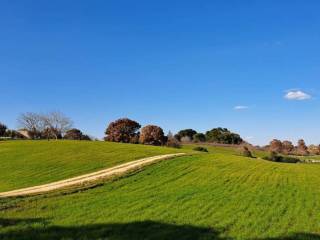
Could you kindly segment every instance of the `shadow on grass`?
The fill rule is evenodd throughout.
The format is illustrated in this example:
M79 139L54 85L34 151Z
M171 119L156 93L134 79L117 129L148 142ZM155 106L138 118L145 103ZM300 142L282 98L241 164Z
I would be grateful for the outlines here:
M208 228L204 228L187 225L178 225L162 223L150 221L123 223L99 224L66 227L58 226L53 226L43 227L43 219L39 219L37 224L37 219L27 219L23 220L18 219L14 220L2 219L0 221L5 224L2 226L12 226L15 222L17 225L14 230L6 229L9 231L0 233L0 240L9 239L43 240L48 239L67 239L69 240L74 239L81 240L79 239L102 240L123 240L158 239L184 239L188 240L213 239L218 239L218 233ZM23 226L29 223L29 226Z
M0 239L3 240L7 239L28 240L66 239L71 240L138 240L142 239L147 240L164 240L168 239L191 240L232 240L232 238L227 238L221 237L219 232L209 228L205 228L188 225L179 225L169 224L151 221L124 223L98 224L79 226L61 227L63 226L52 226L44 227L47 223L45 219L39 219L0 219L0 226L3 230L0 230ZM257 240L320 240L320 235L304 233L298 233L288 236L273 238L262 238Z
M48 222L45 219L41 218L33 218L27 219L23 218L19 219L12 219L0 218L0 227L7 227L12 226L21 225L23 224L28 225L41 222L42 224L46 224Z

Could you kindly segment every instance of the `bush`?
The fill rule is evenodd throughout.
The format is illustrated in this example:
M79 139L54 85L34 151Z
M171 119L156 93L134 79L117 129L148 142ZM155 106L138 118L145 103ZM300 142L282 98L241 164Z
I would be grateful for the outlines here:
M281 160L281 162L288 163L296 163L300 162L300 159L292 157L284 156L286 157L282 157Z
M270 156L264 157L263 159L270 161L276 162L289 163L296 163L300 162L300 159L292 157L278 155L276 152L272 152L271 151Z
M272 151L271 151L269 156L263 157L264 161L265 160L276 162L280 162L281 158L281 156L276 153L278 152Z
M245 157L253 158L253 156L251 152L248 148L247 146L244 146L242 150L242 155Z
M89 135L85 135L85 134L81 136L81 140L88 141L92 141L91 137Z
M75 129L68 130L65 135L64 138L64 139L71 140L81 140L90 141L92 140L90 136L83 134L81 130L77 129L73 128Z
M168 147L177 148L181 148L180 142L173 136L171 132L169 132L168 136L166 138L166 146Z
M200 146L198 147L193 148L194 151L207 152L208 152L207 148L205 148Z

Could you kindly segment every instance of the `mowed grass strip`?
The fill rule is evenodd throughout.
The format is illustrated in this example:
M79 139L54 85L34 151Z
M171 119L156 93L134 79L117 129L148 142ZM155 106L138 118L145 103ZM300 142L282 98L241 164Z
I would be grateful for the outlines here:
M105 142L73 141L4 141L0 143L0 192L1 192L48 183L73 177L92 172L142 158L165 154L181 152L183 150L164 147L157 147L141 145L124 144Z
M21 199L1 200L1 209L0 218L4 223L0 231L0 239L21 239L25 237L32 239L186 239L319 239L320 227L320 174L320 166L316 165L275 163L257 159L252 159L219 153L215 154L205 154L178 158L173 161L164 161L148 167L143 171L105 184L94 189L68 195L51 195Z

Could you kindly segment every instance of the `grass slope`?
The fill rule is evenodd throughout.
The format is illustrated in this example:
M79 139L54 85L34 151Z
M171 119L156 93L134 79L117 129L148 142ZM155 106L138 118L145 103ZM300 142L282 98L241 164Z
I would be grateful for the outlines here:
M173 161L164 161L148 167L143 171L124 178L108 182L100 187L67 195L56 193L40 197L33 197L22 199L0 200L0 239L107 239L111 240L128 239L272 239L320 239L320 204L320 165L274 163L257 159L250 159L225 153L212 153L178 158Z
M121 144L105 142L71 141L5 141L0 143L0 192L47 183L72 177L91 172L141 158L177 152L182 152L180 150L169 148L127 144Z

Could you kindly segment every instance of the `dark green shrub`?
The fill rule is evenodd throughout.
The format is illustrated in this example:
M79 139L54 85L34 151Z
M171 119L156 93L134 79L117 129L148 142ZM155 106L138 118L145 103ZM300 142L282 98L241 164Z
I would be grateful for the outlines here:
M272 151L270 154L271 155L263 158L264 159L270 161L276 162L289 163L296 163L300 162L300 159L292 157L278 155L277 153Z
M300 162L300 159L292 157L284 156L283 158L282 156L281 162L288 163L296 163Z
M269 158L270 160L276 162L280 162L281 158L280 154L279 156L278 153L275 151L271 151Z
M207 148L205 148L200 146L198 147L193 148L194 151L207 152L208 152Z
M276 162L281 162L281 158L280 154L279 156L277 152L273 151L271 151L269 156L266 156L262 158L265 160Z
M90 141L92 141L91 137L88 135L84 134L83 136L82 134L81 140Z

